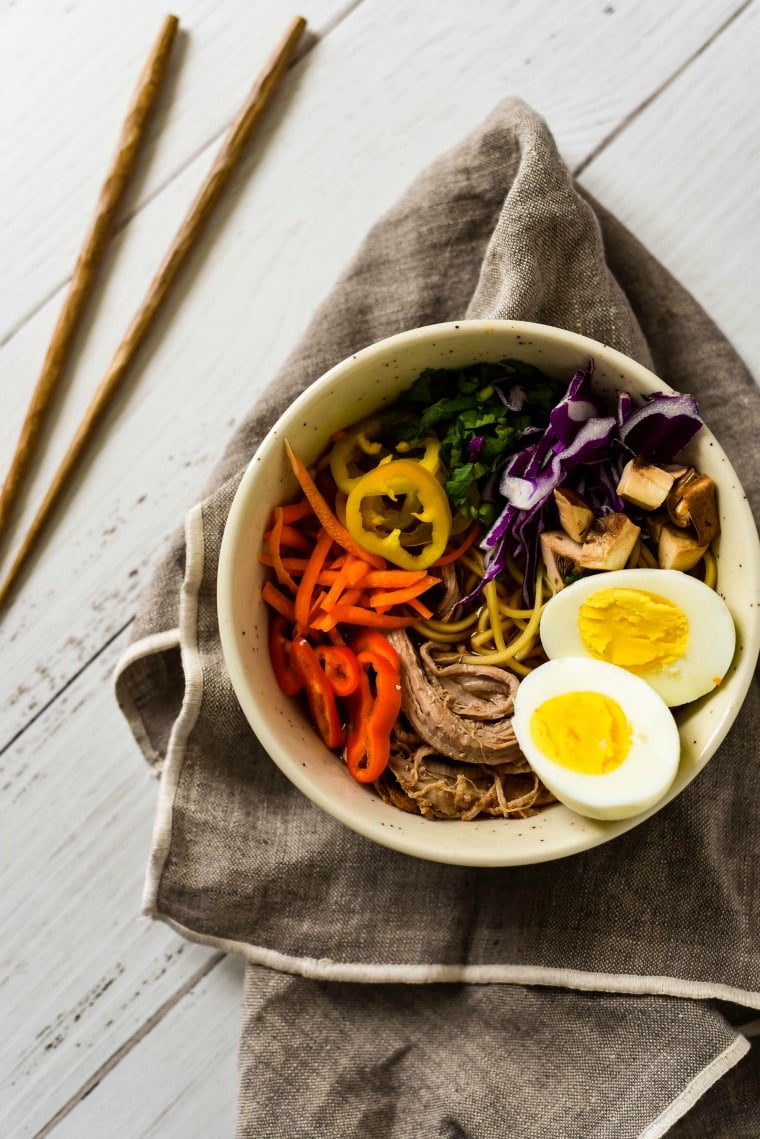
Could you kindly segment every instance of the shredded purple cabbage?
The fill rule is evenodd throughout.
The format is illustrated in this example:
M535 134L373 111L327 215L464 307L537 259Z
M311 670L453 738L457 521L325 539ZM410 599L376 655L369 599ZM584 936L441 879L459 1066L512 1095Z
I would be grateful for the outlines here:
M702 425L696 400L687 395L656 393L638 408L629 393L619 392L615 416L604 415L591 390L592 360L585 369L575 373L562 400L553 408L546 430L532 429L523 434L524 447L510 457L501 474L500 491L505 503L501 513L483 539L485 576L470 596L476 597L487 582L492 580L505 569L507 548L525 565L525 598L531 601L539 554L540 532L555 524L552 514L554 489L562 485L578 490L598 514L623 511L625 505L616 489L624 464L631 455L643 455L648 461L669 462L691 439Z
M468 445L467 458L470 463L476 463L483 445L484 439L483 435L476 435L471 438Z
M691 395L655 393L643 406L631 411L619 426L619 438L631 454L642 454L651 461L669 462L693 437L702 425L699 409L696 401Z

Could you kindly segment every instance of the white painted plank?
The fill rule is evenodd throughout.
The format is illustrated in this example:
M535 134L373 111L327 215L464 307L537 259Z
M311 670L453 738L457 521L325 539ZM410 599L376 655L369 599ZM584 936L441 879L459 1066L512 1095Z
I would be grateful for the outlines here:
M583 172L582 183L609 206L664 263L687 286L736 347L760 382L760 324L757 311L760 294L760 240L758 236L757 186L760 179L760 86L757 81L757 47L760 43L760 7L753 3L620 136Z
M0 927L3 931L0 966L0 1134L18 1139L35 1134L145 1022L191 978L203 971L215 954L178 937L168 927L139 918L143 876L148 854L158 784L141 764L113 699L109 677L125 637L114 642L0 760L0 844Z
M183 998L51 1132L55 1139L88 1139L92 1137L118 1135L119 1139L232 1139L235 1128L237 1092L237 1056L242 1013L243 963L238 959L228 957Z
M126 396L99 439L100 451L83 471L11 611L3 619L7 659L17 685L10 695L8 730L16 730L127 617L157 549L197 496L233 425L287 354L319 301L368 228L424 165L482 119L502 95L517 89L546 114L570 163L578 162L712 32L732 9L728 3L663 6L652 0L612 12L588 0L567 10L518 0L501 14L496 36L491 0L431 5L365 0L295 69L261 139L198 255L173 307L144 353ZM103 289L96 323L77 361L77 371L16 530L20 535L157 262L158 255L209 164L205 152L135 219L115 249L114 270ZM4 348L0 360L14 381L0 432L0 450L9 455L23 413L25 384L36 372L58 305L50 303ZM576 53L557 50L565 42L583 44L582 69ZM642 43L641 57L631 55L630 43Z
M131 0L127 6L115 0L82 0L62 5L59 0L25 0L0 12L0 131L4 153L0 166L0 247L3 264L14 268L0 278L0 343L69 276L109 164L134 87L166 12L173 10L166 0ZM299 10L309 21L310 34L319 35L346 8L346 0L307 0L298 8L262 0L185 0L175 9L181 23L164 89L124 214L128 214L153 195L227 126L291 17Z

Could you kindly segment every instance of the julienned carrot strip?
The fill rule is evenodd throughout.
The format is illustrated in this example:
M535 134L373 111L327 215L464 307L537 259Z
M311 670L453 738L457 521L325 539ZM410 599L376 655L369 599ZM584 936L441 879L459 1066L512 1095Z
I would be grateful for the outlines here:
M363 583L368 588L405 588L422 580L428 576L425 570L399 570L370 570ZM437 583L441 580L437 577L432 579Z
M367 563L348 555L343 566L338 572L330 588L321 603L321 608L328 613L338 601L343 593L348 587L357 585L370 572Z
M295 612L294 603L281 592L271 581L266 581L262 590L262 597L270 606L287 619L292 622L295 620Z
M347 588L342 595L339 604L344 605L354 605L361 604L364 598L364 594L363 590L360 586L359 588Z
M314 544L313 538L294 527L283 523L281 537L281 546L287 548L300 550L310 554ZM264 533L264 539L268 541L272 531L270 529Z
M283 513L283 519L285 523L291 524L310 517L313 513L311 506L308 499L304 498L294 503L288 504L282 507Z
M285 440L285 446L291 466L300 486L325 530L338 545L360 559L369 563L377 569L384 569L386 564L384 559L365 550L354 540L348 531L339 521L318 489L305 466L293 451L289 443Z
M425 592L433 585L440 584L440 580L436 576L429 575L405 588L387 591L379 590L371 594L368 600L369 606L376 609L389 607L407 602Z
M414 598L409 600L409 605L416 611L419 616L426 620L433 616L433 611L426 606L417 598Z
M297 589L296 583L282 563L281 550L283 523L283 512L281 507L276 507L273 512L273 522L268 539L268 547L273 566L278 582L288 588L295 594Z
M311 629L323 632L329 632L337 623L334 613L335 605L328 611L324 609L324 593L312 609L311 620ZM346 589L341 596L340 605L344 608L348 606L357 606L363 602L362 589Z
M436 560L431 568L449 564L459 558L474 542L480 531L480 525L475 521L466 533L464 540L454 549L444 554Z
M342 624L362 625L366 627L385 628L389 629L407 627L418 619L415 615L404 617L381 613L360 606L349 604L337 604L327 616L336 624Z
M283 565L287 571L296 576L302 574L308 564L309 558L300 558L283 556L281 560ZM262 564L273 568L273 560L269 554L263 553L258 554L258 561Z
M295 624L305 631L309 625L313 594L317 579L334 542L328 533L321 531L314 549L297 589L295 604Z

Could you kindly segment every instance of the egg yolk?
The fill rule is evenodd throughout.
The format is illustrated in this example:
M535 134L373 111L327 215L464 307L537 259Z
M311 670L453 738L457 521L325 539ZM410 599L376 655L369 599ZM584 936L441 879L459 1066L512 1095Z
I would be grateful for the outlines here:
M625 760L631 745L631 727L623 710L615 700L597 692L580 691L560 694L541 703L531 715L530 729L533 742L545 756L562 766L583 774L600 775L612 771Z
M584 645L591 656L634 671L644 671L664 667L681 658L686 650L689 634L688 618L681 608L666 598L646 591L626 588L601 589L584 601L579 610L578 627Z

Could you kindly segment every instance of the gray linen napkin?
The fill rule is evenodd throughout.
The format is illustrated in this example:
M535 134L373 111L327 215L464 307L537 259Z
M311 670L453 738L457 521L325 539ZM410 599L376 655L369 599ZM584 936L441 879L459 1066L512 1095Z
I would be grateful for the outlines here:
M760 831L752 763L760 721L760 699L755 685L724 747L687 791L647 823L602 848L558 862L498 870L455 868L416 860L376 847L327 817L290 786L259 746L238 708L222 662L215 612L217 558L226 515L244 467L266 430L297 394L333 363L375 340L409 327L466 316L529 319L577 330L613 345L654 368L669 384L697 395L705 418L729 454L755 507L760 503L760 462L753 442L760 428L760 394L735 352L694 301L616 220L575 186L542 119L518 99L507 99L478 131L424 172L397 206L376 225L274 383L231 440L207 491L161 564L141 604L131 644L117 671L117 696L146 758L163 772L144 910L196 939L244 954L251 963L242 1051L240 1135L324 1136L659 1135L750 1047L716 1001L760 1009L760 949L754 856ZM298 1114L292 1098L273 1116L281 1072L261 1063L271 1042L302 1061L321 1032L328 1063L308 1086L309 1103L319 1082L331 1093L314 1115ZM450 1091L422 1129L409 1107L441 1084L448 1047L472 1058L472 1068L453 1062ZM372 1116L376 1080L398 1093L399 1117ZM527 1076L514 1057L539 1049L545 1062ZM392 1041L407 1032L403 1090ZM375 1066L365 1052L375 1034L390 1042ZM548 1109L564 1105L569 1123L564 1131ZM456 1117L457 1087L473 1108ZM534 1128L503 1122L519 1109ZM491 1048L492 1074L484 1075L481 1048ZM347 1051L340 1022L357 1026ZM416 1067L419 1041L437 1039ZM586 1064L596 1040L598 1066Z

